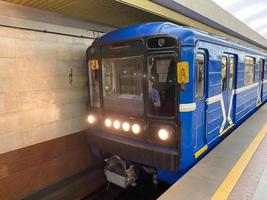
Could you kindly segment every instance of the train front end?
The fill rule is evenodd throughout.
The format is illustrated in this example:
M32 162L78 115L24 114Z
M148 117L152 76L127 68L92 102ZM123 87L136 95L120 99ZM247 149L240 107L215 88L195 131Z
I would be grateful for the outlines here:
M105 174L108 181L125 188L131 185L135 185L139 170L144 169L148 172L153 173L156 182L157 175L161 170L165 170L175 172L179 171L180 151L180 143L181 135L179 117L179 92L182 88L182 84L177 84L177 64L179 60L179 41L175 38L167 35L145 36L122 41L112 40L112 34L105 37L111 39L107 42L101 38L95 42L88 48L87 53L89 81L89 103L88 122L89 126L88 135L88 140L92 147L93 153L105 160Z

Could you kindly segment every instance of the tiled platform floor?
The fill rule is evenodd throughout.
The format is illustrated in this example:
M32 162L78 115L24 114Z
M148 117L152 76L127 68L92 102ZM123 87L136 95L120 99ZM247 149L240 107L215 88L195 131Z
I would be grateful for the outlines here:
M235 187L231 193L229 197L229 200L266 200L267 198L267 137L265 137L261 144L246 168Z
M190 199L207 200L212 198L219 187L228 175L229 173L254 139L267 122L267 104L265 104L243 124L239 127L221 143L206 156L186 174L163 194L159 199L162 200L177 200ZM251 199L267 199L267 138L266 135L260 145L238 180L230 194L228 199L248 200ZM221 200L225 198L218 197Z

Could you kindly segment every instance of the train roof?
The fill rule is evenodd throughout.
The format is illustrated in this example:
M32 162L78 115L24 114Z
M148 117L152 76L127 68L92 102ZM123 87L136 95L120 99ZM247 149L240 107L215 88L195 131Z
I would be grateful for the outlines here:
M99 38L95 43L95 45L102 45L110 43L113 43L117 41L127 41L149 36L162 35L169 35L176 38L180 40L181 46L195 46L196 42L200 40L218 44L220 45L242 50L253 53L266 56L266 55L261 52L255 50L241 45L225 39L208 33L203 31L188 27L180 26L173 23L167 22L149 22L151 23L146 23L133 25L115 30L106 34Z

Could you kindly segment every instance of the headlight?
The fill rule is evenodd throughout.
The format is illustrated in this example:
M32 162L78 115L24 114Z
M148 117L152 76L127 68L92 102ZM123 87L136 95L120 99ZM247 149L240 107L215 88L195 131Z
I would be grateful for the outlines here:
M158 136L161 140L165 141L169 139L170 137L170 132L168 130L164 129L160 129L158 132Z
M87 119L89 123L90 124L94 124L96 121L96 117L92 114L90 114L87 118Z
M121 125L121 123L117 120L116 119L113 123L113 127L116 129L119 129Z
M132 127L132 132L135 134L139 134L141 132L141 128L140 125L136 124L133 124Z
M108 118L104 120L106 121L104 122L106 127L111 127L112 125L112 120Z
M130 130L130 124L128 122L124 122L122 125L122 129L126 132Z
M166 42L164 38L160 38L159 37L158 42L159 47L163 47L164 46Z

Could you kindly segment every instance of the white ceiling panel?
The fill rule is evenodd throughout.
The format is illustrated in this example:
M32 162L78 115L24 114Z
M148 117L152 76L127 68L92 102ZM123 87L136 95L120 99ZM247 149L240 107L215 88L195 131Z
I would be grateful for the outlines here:
M231 14L246 24L257 32L264 36L266 39L267 37L267 0L217 0L213 0L214 2L223 8Z

